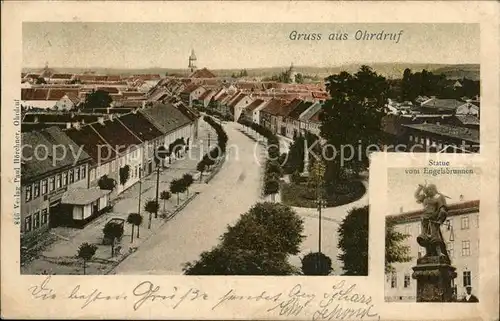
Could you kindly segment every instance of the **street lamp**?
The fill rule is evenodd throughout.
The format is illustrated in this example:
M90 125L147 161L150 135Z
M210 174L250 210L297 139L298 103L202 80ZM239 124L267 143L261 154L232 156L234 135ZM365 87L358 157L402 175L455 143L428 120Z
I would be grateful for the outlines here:
M211 141L210 134L211 133L210 130L209 128L208 135L208 149L210 152L210 139Z

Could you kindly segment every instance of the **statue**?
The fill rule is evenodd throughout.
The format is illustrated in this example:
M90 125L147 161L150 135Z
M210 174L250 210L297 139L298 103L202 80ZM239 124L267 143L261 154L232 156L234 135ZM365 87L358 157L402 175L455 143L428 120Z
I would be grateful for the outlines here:
M441 224L443 224L447 217L446 196L438 192L436 185L433 184L425 185L420 184L415 192L416 203L423 204L424 209L421 224L421 234L416 238L419 245L425 248L426 252L425 257L437 256L440 260L443 259L450 262L450 260L440 228Z

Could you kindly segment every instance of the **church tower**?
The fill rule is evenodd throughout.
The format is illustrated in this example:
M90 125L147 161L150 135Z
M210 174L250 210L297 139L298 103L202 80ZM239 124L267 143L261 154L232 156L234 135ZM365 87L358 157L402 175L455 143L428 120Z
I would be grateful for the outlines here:
M188 67L192 74L196 69L197 69L196 64L197 59L193 48L189 57L189 62Z

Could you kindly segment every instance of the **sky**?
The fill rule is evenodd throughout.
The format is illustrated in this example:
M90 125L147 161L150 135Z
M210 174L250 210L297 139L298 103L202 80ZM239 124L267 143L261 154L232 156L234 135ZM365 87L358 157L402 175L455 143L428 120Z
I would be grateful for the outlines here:
M439 192L449 197L446 202L449 204L460 202L460 195L463 195L463 201L480 200L480 173L479 169L475 169L474 174L462 175L442 175L432 176L424 174L422 167L419 175L413 174L406 174L404 168L388 168L388 192L387 205L388 215L399 214L402 206L404 212L416 210L423 208L421 204L417 204L414 198L414 192L419 184L435 184ZM471 168L469 167L456 167L459 168Z
M293 63L298 66L332 67L352 63L365 63L388 62L454 64L479 63L479 26L475 24L302 24L238 23L131 23L29 22L23 24L23 68L41 68L48 62L51 67L78 68L187 68L189 53L194 49L198 59L198 67L206 67L210 69L255 68L287 66ZM395 33L404 30L397 44L395 40L385 40L358 41L354 39L357 30L373 33L383 32ZM323 40L290 40L290 34L294 31L301 33L321 33ZM348 33L350 40L327 40L330 33Z

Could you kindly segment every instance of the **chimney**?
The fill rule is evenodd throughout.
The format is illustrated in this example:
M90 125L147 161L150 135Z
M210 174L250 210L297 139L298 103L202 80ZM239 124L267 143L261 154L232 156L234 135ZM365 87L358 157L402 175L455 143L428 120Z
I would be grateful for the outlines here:
M104 116L99 116L97 120L99 124L104 125Z
M67 122L66 125L66 129L68 129L72 128L72 123L71 122Z
M34 123L38 123L39 121L39 120L38 116L34 116Z
M75 129L80 130L81 128L81 124L79 122L75 122L72 124Z
M108 120L113 121L114 119L114 114L108 114Z
M403 207L401 205L400 209L400 213L403 213Z

